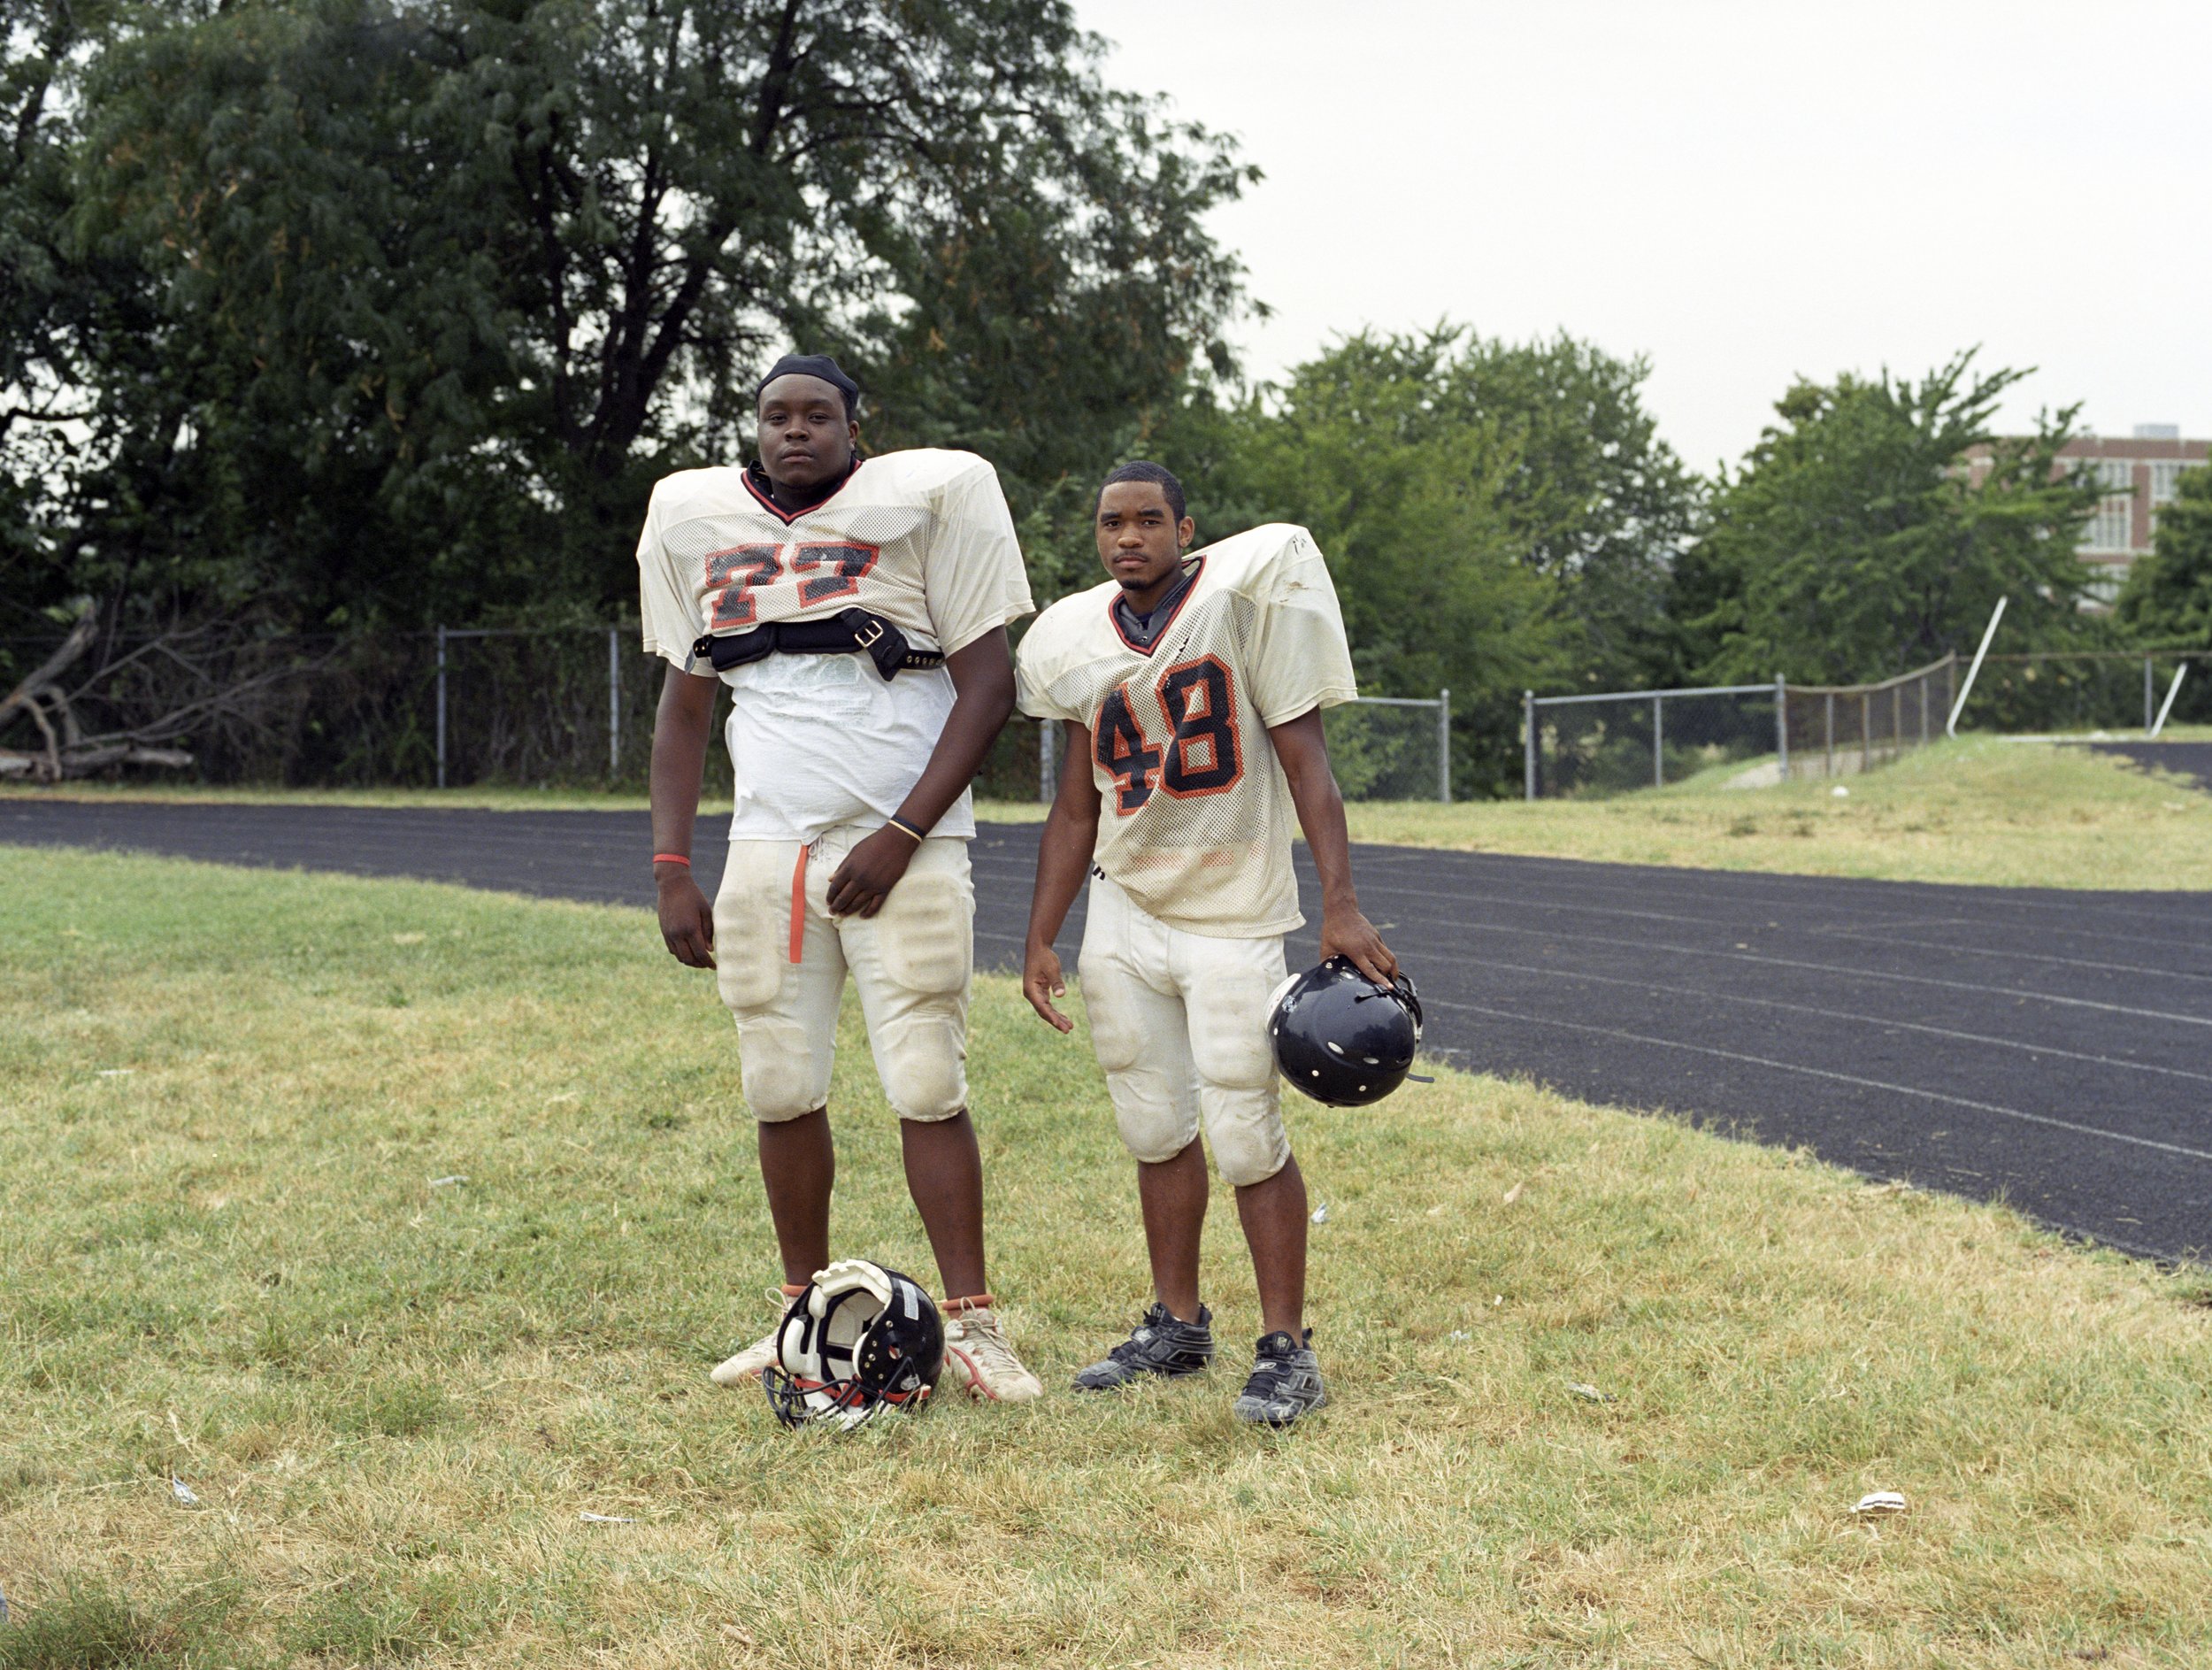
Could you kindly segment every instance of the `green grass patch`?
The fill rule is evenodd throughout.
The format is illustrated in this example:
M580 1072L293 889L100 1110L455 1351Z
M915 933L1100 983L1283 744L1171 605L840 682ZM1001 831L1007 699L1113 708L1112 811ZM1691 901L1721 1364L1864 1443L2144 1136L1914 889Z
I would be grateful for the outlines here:
M13 1604L0 1665L1095 1665L1969 1666L2202 1662L2212 1647L2212 1320L2202 1279L2065 1246L2008 1212L1865 1182L1794 1156L1453 1073L1365 1113L1295 1105L1293 1128L1317 1201L1311 1317L1336 1401L1301 1431L1254 1434L1228 1418L1242 1365L1123 1398L1077 1401L1065 1379L1125 1328L1147 1288L1132 1182L1086 1045L1046 1034L1002 978L979 983L972 1063L990 1191L993 1279L1048 1399L1019 1410L947 1405L844 1439L776 1428L760 1397L713 1388L707 1368L761 1328L774 1261L728 1027L708 981L670 962L643 913L378 882L0 848L0 1580ZM838 1249L931 1270L854 1014L837 1072ZM1228 1342L1257 1333L1252 1287L1227 1198L1217 1200L1205 1281ZM1848 1509L1871 1489L1904 1490L1912 1511L1871 1525Z
M2146 771L2083 747L1972 738L1939 744L1841 783L1796 781L1754 789L1724 787L1743 767L1709 770L1681 784L1601 800L1356 805L1348 809L1355 838L1407 845L1655 865L1968 884L2155 890L2212 889L2212 795L2179 775Z

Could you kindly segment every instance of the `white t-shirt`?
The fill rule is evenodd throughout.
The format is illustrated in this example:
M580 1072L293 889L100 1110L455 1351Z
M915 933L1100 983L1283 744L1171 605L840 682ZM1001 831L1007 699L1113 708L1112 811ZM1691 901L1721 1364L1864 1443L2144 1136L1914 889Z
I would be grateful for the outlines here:
M1225 540L1186 559L1192 580L1149 643L1133 642L1113 610L1122 589L1113 581L1053 604L1025 635L1018 658L1019 706L1025 714L1079 722L1092 733L1092 773L1102 800L1094 861L1143 911L1172 926L1214 937L1266 937L1289 931L1302 922L1291 858L1297 814L1268 728L1356 696L1355 676L1336 595L1323 556L1303 527L1271 523Z
M700 635L742 632L769 621L825 619L857 605L898 624L913 647L954 652L1033 609L1010 516L991 465L964 451L916 450L867 458L826 502L792 516L777 508L761 480L733 466L678 473L656 485L638 550L644 648L683 671L695 671L690 647ZM887 682L867 655L772 655L720 674L733 697L726 733L737 787L731 839L809 842L841 823L882 823L897 810L931 758L956 696L945 668L901 672ZM964 791L931 833L964 837L974 834L972 798Z

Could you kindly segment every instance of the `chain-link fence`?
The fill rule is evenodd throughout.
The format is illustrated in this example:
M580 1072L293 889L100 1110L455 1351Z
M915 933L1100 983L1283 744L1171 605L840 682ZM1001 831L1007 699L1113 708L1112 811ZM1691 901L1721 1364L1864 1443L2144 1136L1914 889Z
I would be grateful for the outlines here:
M1675 782L1711 769L1777 753L1777 710L1781 685L1769 684L1618 692L1552 697L1525 696L1525 797L1598 797Z
M2185 650L2144 653L2138 651L2057 651L1987 655L1961 720L1961 727L2011 735L2154 731L2162 712L2170 724L2212 723L2212 651Z
M1781 679L1764 684L1645 690L1542 697L1528 692L1524 700L1525 797L1598 797L1682 781L1708 772L1724 771L1747 785L1792 777L1832 776L1870 768L1943 735L1957 668L1955 656L1875 684L1828 687L1792 685Z
M1827 687L1785 685L1785 755L1778 760L1777 776L1812 778L1854 774L1894 760L1904 753L1943 738L1955 697L1958 663L1955 655L1889 680L1870 684Z
M447 627L376 637L257 634L242 627L199 627L187 633L104 643L66 686L71 711L88 735L155 733L191 754L191 773L203 781L342 787L580 786L642 789L649 774L652 725L665 664L640 651L637 626L619 624L560 628ZM1329 712L1325 720L1333 762L1347 797L1368 799L1449 798L1449 694L1432 699L1367 698ZM1056 732L1018 720L1003 729L975 779L979 797L1033 799L1052 784ZM0 673L19 677L56 649L57 638L0 640ZM707 791L728 793L731 772L725 750L708 750ZM35 748L41 740L28 720L1 740Z

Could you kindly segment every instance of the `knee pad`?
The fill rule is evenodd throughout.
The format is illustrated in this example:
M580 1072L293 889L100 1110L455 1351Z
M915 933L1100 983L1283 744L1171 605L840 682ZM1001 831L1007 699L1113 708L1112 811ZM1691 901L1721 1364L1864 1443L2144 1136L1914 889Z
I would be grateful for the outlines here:
M1263 1181L1279 1173L1290 1159L1290 1145L1279 1117L1263 1122L1242 1120L1225 1123L1220 1129L1210 1128L1214 1160L1222 1179L1236 1188L1247 1187Z
M968 1089L964 1071L965 1035L959 1018L949 1014L919 1013L889 1022L879 1030L874 1040L877 1072L887 1101L901 1119L917 1122L933 1122L955 1117L968 1107Z
M790 1019L766 1013L738 1018L742 1091L749 1111L759 1122L780 1122L814 1112L826 1102L831 1061L828 1050L817 1055L811 1047L805 1027Z
M1197 1135L1196 1122L1179 1114L1165 1099L1125 1081L1109 1084L1119 1135L1131 1157L1142 1163L1160 1164L1173 1158Z

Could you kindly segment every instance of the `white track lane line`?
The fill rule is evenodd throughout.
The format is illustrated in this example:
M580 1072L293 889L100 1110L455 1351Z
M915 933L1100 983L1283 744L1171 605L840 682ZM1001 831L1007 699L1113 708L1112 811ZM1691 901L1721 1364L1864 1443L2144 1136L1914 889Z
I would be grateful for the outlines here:
M1600 1035L1707 1056L1986 1112L2022 1121L2212 1163L2211 1152L1951 1095L1748 1054L1589 1024L1440 1000L1434 1006Z
M1882 981L2009 997L2202 1027L2212 1027L2212 1018L2172 1013L2020 989L1992 987L1970 982L1783 958L1743 951L1717 950L1560 932L1555 929L1486 923L1463 925L1463 931L1471 935L1486 931L1640 950L1710 958L1815 972L1849 978Z
M1382 897L1401 896L1423 901L1450 901L1505 905L1509 908L1558 911L1681 924L1737 932L1712 915L1689 915L1610 905L1577 904L1548 897L1528 899L1492 893L1473 893L1430 889L1395 888L1388 886L1362 888L1362 894ZM1922 923L1929 920L1925 912L1893 917L1895 920ZM1739 923L1748 919L1750 912L1747 912L1734 919ZM1872 913L1856 920L1872 922ZM1823 932L1841 933L1842 929L1824 929ZM1784 924L1769 922L1770 927L1784 927ZM2163 971L2140 970L2132 972L2159 973ZM2007 955L2002 952L1986 952L1990 955ZM1833 911L1820 912L1832 916Z
M1826 896L1824 902L1834 904L1832 889L1925 888L1938 893L2002 903L2005 908L2078 912L2088 910L2108 914L2138 916L2171 926L2175 920L2174 910L2108 904L2108 890L2080 889L2085 904L2014 897L2027 890L1972 883L1876 881L1859 877L1821 877L1758 871L1623 865L1604 861L1581 861L1593 869L1634 868L1657 873L1646 883L1583 880L1571 869L1566 875L1547 879L1548 884L1587 892L1632 891L1647 897L1660 876L1693 881L1728 878L1760 897L1706 897L1709 889L1694 889L1692 895L1700 902L1769 909L1797 903L1800 891L1808 888ZM1528 862L1532 865L1565 866L1578 861L1549 859L1532 855L1477 853L1460 849L1436 848L1413 850L1450 856ZM2175 904L2203 903L2205 894L2176 890ZM1922 920L1920 913L1903 913L1900 920ZM1957 905L1970 901L1954 897L1950 903ZM2212 916L2206 917L2205 927L2212 929Z
M1778 1000L1666 985L1653 981L1604 975L1562 968L1512 965L1485 959L1482 967L1563 981L1580 981L1724 1003L1758 1006L1886 1028L1900 1029L2025 1052L2212 1084L2212 1074L2199 1073L1915 1022L1886 1019Z
M1803 930L1815 936L1846 939L1887 946L1911 947L1954 954L2008 958L2078 968L2139 974L2162 979L2212 981L2212 974L2134 965L1893 937L1845 928L1813 928Z
M2208 936L2180 937L2152 935L2124 928L2102 929L2062 927L2044 924L2027 925L2027 930L2036 935L2103 940L2121 940L2131 946L2171 946L2195 950L2204 950ZM1920 927L1950 926L1966 929L1976 929L2017 935L2024 925L1968 917L1917 918Z

